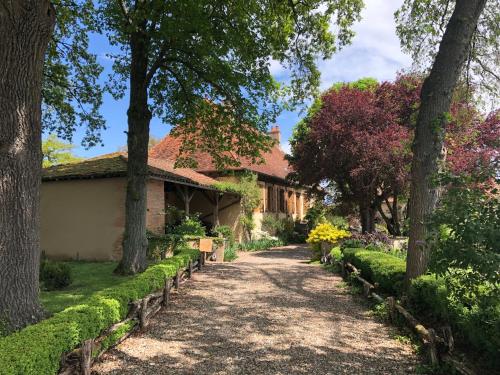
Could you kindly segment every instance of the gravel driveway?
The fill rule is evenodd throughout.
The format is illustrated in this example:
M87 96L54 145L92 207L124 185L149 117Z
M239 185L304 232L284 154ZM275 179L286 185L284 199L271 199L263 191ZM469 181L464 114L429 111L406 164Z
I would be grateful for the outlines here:
M93 368L94 374L333 374L414 374L418 359L410 348L391 338L391 328L374 320L360 298L348 294L341 284L341 278L325 271L316 265L306 264L311 254L305 245L284 247L263 252L241 253L237 262L207 265L202 273L198 272L172 298L172 303L153 318L146 332L130 337L103 357Z

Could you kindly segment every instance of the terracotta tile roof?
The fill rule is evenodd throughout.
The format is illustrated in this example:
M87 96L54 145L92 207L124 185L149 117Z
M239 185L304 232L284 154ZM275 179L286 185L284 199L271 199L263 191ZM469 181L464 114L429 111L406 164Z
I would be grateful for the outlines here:
M76 163L66 164L49 167L44 169L42 173L42 179L46 181L62 179L77 179L107 177L111 177L126 176L128 159L126 153L120 152L103 155ZM186 183L209 187L214 185L217 181L209 177L190 169L178 168L173 168L173 163L166 160L159 160L151 157L148 161L148 171L150 175L182 183Z
M168 160L158 159L149 156L148 160L148 164L152 167L177 175L192 181L198 184L208 186L214 185L218 181L210 177L197 172L195 170L187 168L174 168L174 163Z
M276 143L269 152L263 154L264 163L260 164L255 164L245 158L239 158L240 167L230 167L227 169L236 170L240 170L244 169L285 180L287 175L291 171L290 167L285 158L285 154ZM180 146L182 141L178 138L168 135L159 143L150 150L150 157L158 159L167 160L174 163L179 153ZM204 173L217 171L211 156L207 153L203 152L197 152L194 157L198 164L196 171Z
M122 176L126 174L127 165L127 161L125 157L121 155L108 156L104 154L102 157L94 158L75 163L57 165L49 167L43 169L42 174L42 180L71 179L86 178Z

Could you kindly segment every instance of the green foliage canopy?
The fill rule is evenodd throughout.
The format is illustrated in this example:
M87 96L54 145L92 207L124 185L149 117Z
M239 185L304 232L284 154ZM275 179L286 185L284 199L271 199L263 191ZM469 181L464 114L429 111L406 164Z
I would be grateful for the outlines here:
M42 127L45 132L52 133L65 140L71 141L73 134L77 127L83 126L86 130L82 143L85 147L90 147L100 143L100 131L105 128L105 122L99 112L104 88L97 82L103 69L97 60L97 56L88 51L89 43L89 38L92 32L99 32L99 26L96 16L96 11L93 0L53 0L52 3L56 9L56 25L46 53L43 73L44 77L42 88Z
M337 49L349 43L353 35L350 26L357 20L363 4L361 0L350 1L316 0L278 2L267 0L210 1L206 0L175 1L141 0L103 1L97 10L110 42L121 52L112 54L115 75L109 82L115 97L122 97L127 89L126 81L130 76L131 49L129 44L132 35L144 41L142 55L146 57L147 71L144 84L148 87L149 105L153 115L174 126L173 132L184 140L178 165L194 165L194 160L190 156L195 149L209 152L218 166L238 164L234 154L246 156L255 161L260 161L260 151L271 146L271 140L265 134L268 125L273 122L283 105L282 99L286 97L292 106L315 92L319 83L319 72L316 67L316 58L329 56ZM273 79L270 68L274 59L292 72L289 84L280 84ZM330 20L336 18L336 36L330 29Z
M445 30L455 6L455 2L448 0L405 0L400 8L395 14L397 26L396 30L401 42L403 50L411 55L417 68L426 69L430 67L436 55ZM471 86L478 85L491 97L497 98L500 91L500 67L498 63L498 52L500 48L500 12L498 12L499 2L489 0L480 17L472 39L470 52L462 74L463 81Z

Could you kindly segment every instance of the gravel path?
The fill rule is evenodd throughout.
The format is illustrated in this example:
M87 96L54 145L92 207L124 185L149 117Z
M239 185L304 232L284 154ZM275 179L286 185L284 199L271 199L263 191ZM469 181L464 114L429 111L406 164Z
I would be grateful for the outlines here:
M109 352L93 368L94 374L368 374L414 374L418 360L410 348L391 338L391 328L374 320L360 299L349 294L341 285L341 278L307 263L311 255L306 246L286 246L263 252L241 254L237 262L207 265L201 273L195 273L192 279L182 286L178 294L173 296L172 303L153 318L146 332L131 337Z

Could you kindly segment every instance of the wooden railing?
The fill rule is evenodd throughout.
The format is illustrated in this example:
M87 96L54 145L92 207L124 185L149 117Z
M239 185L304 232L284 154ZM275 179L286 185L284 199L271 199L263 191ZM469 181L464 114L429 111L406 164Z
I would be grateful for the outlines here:
M436 331L432 328L427 328L422 324L392 296L386 297L385 299L375 292L378 287L377 283L373 284L362 277L360 271L350 263L345 261L337 262L332 259L330 263L335 263L340 267L342 276L344 278L352 277L363 285L363 293L366 298L374 298L377 302L387 304L390 321L395 322L398 314L403 317L406 323L417 335L427 349L429 356L429 360L432 365L438 365L440 361L450 363L460 374L467 375L475 375L475 372L460 360L452 356L454 345L454 341L450 327L446 327L442 329L442 337L436 334Z
M190 261L187 268L178 272L173 278L166 278L165 283L163 288L129 304L130 308L126 318L103 331L100 336L94 339L90 339L83 342L80 347L64 355L61 359L61 367L58 375L66 375L75 374L90 375L92 364L102 356L109 349L117 345L128 337L134 332L139 330L143 330L147 327L149 320L163 307L169 305L171 289L174 288L178 290L181 284L192 276L193 272L197 270L202 270L205 260L201 255L197 261ZM105 348L101 349L101 343L122 327L132 322L136 323L133 328L126 333L110 346Z

